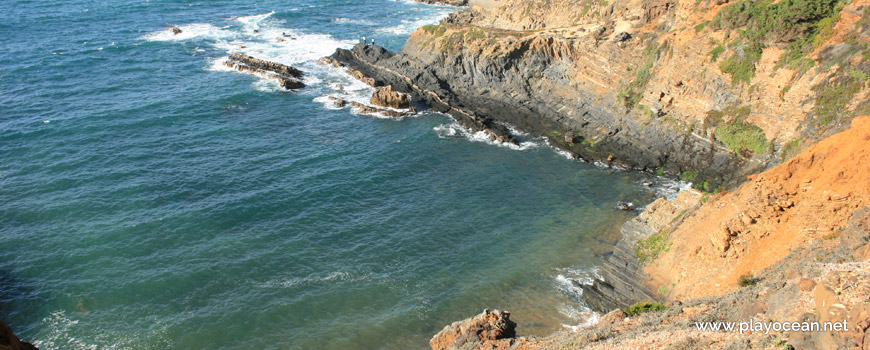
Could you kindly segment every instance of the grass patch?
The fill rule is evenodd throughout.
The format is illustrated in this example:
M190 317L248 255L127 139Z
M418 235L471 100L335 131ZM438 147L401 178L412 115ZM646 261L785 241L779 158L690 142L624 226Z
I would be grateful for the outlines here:
M699 172L700 171L696 169L694 170L687 170L682 172L681 177L680 177L682 181L689 182L693 181L697 176Z
M628 309L623 310L628 316L632 317L651 312L658 312L666 310L667 308L664 304L657 302L643 301L645 302L638 302L632 305Z
M668 239L668 233L667 229L638 241L635 248L635 256L637 259L638 263L642 265L649 261L659 256L662 252L667 250L670 246Z
M720 55L725 52L725 47L721 44L717 46L708 54L711 56L711 61L713 62L717 62Z
M696 32L701 32L706 26L709 22L708 21L704 21L695 26Z
M731 123L718 127L715 132L716 138L724 144L728 148L737 153L746 155L746 152L751 152L755 154L762 154L767 151L770 144L761 128L756 125L743 121L741 117Z
M813 111L818 126L825 127L837 118L842 113L846 111L846 108L853 98L862 88L864 84L862 76L855 74L844 74L840 68L840 72L826 82L821 83L814 87L814 91L817 93L815 104Z

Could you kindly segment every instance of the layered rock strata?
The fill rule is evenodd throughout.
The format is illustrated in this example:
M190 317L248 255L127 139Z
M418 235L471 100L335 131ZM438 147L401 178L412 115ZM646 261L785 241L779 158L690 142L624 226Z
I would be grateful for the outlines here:
M229 67L241 71L262 75L277 80L282 87L289 90L302 88L306 86L301 80L304 74L303 72L293 67L274 62L259 59L239 53L233 53L224 64Z

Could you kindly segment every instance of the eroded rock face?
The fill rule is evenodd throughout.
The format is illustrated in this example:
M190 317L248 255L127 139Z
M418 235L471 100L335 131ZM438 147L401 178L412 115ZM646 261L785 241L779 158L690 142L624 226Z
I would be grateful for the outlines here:
M37 347L29 343L20 341L15 335L10 328L5 325L1 320L0 322L0 350L38 350Z
M515 337L516 323L510 320L510 313L506 311L492 310L484 310L482 313L474 317L448 325L440 332L434 336L430 342L432 350L468 348L470 344L471 348L483 348L488 347L497 348L504 344L496 344L501 340Z
M259 59L239 53L233 53L225 63L225 65L234 69L251 73L264 75L278 81L283 88L288 89L299 89L306 86L301 80L304 74L303 72L293 67L274 62L267 61Z
M374 105L385 107L401 109L408 108L410 104L410 98L406 95L392 90L391 86L386 86L377 88L370 101Z

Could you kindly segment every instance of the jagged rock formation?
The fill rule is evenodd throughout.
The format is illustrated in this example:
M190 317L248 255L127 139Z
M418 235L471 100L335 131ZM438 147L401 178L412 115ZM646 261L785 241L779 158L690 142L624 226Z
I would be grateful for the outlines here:
M5 325L1 320L0 322L0 350L38 350L37 347L29 343L21 341L15 335L10 328Z
M224 64L227 66L237 70L263 75L278 81L283 88L288 89L299 89L306 86L301 80L304 73L293 67L273 62L263 60L239 53L233 53Z
M486 130L497 140L512 142L514 138L503 122L527 132L548 137L552 144L587 160L610 160L614 165L650 171L661 168L666 172L674 175L689 171L696 173L712 187L734 180L738 175L763 166L762 162L755 162L745 159L710 141L679 130L667 118L654 118L647 121L625 116L623 107L608 105L595 96L583 93L567 79L571 74L571 67L552 56L565 54L567 48L551 48L554 41L538 38L509 43L510 47L500 48L497 53L456 54L436 52L425 58L404 53L391 53L379 47L358 45L351 50L338 50L332 57L383 85L392 85L393 89L407 93L431 106L434 110L450 114L462 125L475 131ZM575 135L570 141L562 136L569 133ZM492 51L483 46L480 50Z
M375 92L374 92L370 102L375 105L385 107L400 109L408 108L410 104L410 98L406 95L392 90L390 85L383 87L378 87Z
M442 350L464 349L470 347L499 347L511 343L507 341L499 341L515 337L516 323L510 320L510 313L506 311L492 310L484 310L480 315L448 325L431 339L430 345L433 350Z
M761 171L798 152L803 147L843 128L858 111L870 109L870 87L864 78L870 74L870 55L860 55L862 42L870 40L868 0L857 0L841 8L828 1L813 7L791 3L757 3L746 0L728 1L658 0L598 2L558 0L536 1L523 0L471 1L471 8L451 15L436 26L425 26L414 33L399 54L365 46L337 52L333 57L366 75L450 114L474 130L488 130L509 141L509 132L496 126L505 122L532 134L547 137L553 145L590 161L611 158L614 165L657 172L693 181L698 188L712 190L741 182L745 175ZM748 12L771 14L767 18L784 24L771 26L754 23Z
M397 111L393 109L381 108L374 107L353 101L349 101L331 96L328 98L333 102L336 107L344 107L349 106L355 109L360 113L373 115L374 114L397 118L412 116L417 114L416 108L412 107L409 108L405 111Z
M428 75L423 70L422 62L413 61L414 67L409 65L408 56L392 53L379 46L370 46L362 44L358 44L351 50L338 49L330 58L351 68L374 80L374 86L391 85L394 90L410 94L414 98L423 101L436 111L450 114L461 125L474 131L485 131L496 141L517 143L506 126L489 117L483 117L463 108L461 105L453 104L452 99L444 88L438 86L439 82L435 77ZM411 79L408 75L412 76L418 79ZM437 89L437 93L429 89ZM443 99L439 93L443 93Z
M665 297L652 291L644 284L646 280L645 276L641 271L642 264L653 256L644 256L643 261L639 261L638 253L651 255L643 250L644 247L638 247L639 242L652 236L668 231L680 224L684 214L698 206L702 195L699 191L689 190L681 192L672 202L661 198L647 206L641 214L621 226L622 238L607 256L605 261L598 269L598 276L591 285L585 285L575 282L583 291L582 297L588 306L597 312L605 313L618 308L626 308L635 303L646 301L663 301Z

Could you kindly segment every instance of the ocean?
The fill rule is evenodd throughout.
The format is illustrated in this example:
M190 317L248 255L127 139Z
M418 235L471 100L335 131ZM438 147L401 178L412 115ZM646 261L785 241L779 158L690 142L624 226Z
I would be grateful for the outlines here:
M11 0L0 2L0 278L0 317L23 339L45 349L427 349L428 339L447 324L493 308L511 310L520 335L545 334L596 320L583 304L576 283L589 282L602 255L619 237L619 225L634 214L613 209L618 200L644 205L661 195L672 195L682 184L636 172L623 171L569 159L538 138L522 134L520 145L502 145L462 129L445 115L425 110L417 116L393 120L331 105L328 95L366 104L373 89L352 79L346 72L316 61L340 47L349 48L365 35L391 50L399 50L414 28L434 23L456 9L395 0L127 1L74 0L58 2ZM225 68L222 61L233 51L292 65L306 72L306 88L289 93L270 80ZM167 31L170 25L183 30L178 36Z

